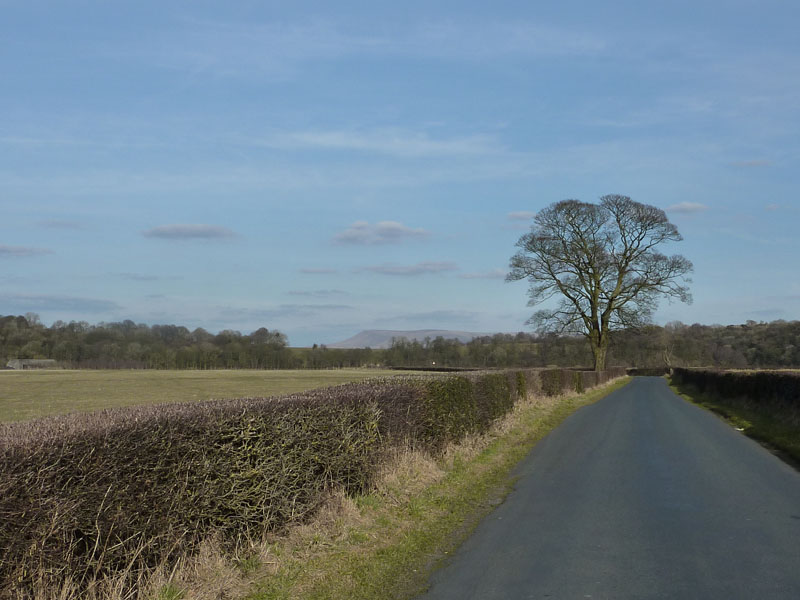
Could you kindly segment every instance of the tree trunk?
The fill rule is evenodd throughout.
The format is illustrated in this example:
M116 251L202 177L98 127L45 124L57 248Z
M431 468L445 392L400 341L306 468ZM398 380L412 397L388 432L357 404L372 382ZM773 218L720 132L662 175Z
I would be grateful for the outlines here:
M607 342L603 342L595 343L592 339L592 350L595 362L594 369L597 372L605 370L606 358L608 345Z

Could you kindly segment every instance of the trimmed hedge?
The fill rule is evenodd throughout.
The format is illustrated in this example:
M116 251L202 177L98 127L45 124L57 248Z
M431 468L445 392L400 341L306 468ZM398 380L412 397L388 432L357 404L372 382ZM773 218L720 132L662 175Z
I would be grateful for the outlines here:
M30 591L41 576L57 581L68 576L90 580L133 564L136 569L170 562L212 534L231 545L300 520L313 511L333 488L353 495L370 488L386 451L407 443L434 452L470 433L486 431L496 419L510 410L517 399L536 392L554 395L569 390L581 391L625 372L611 371L597 374L551 369L466 373L461 375L404 377L350 384L279 398L256 398L116 409L0 426L0 593Z
M689 384L701 392L716 396L729 402L744 403L750 408L778 413L800 421L800 374L791 372L769 371L730 371L675 368L672 375L673 381L678 384Z
M659 377L670 374L670 369L667 367L634 367L626 369L629 376L654 376Z
M540 376L543 394L547 396L553 396L561 393L564 388L564 382L571 376L571 372L559 369L541 370Z
M0 580L26 589L40 575L76 574L90 579L125 567L134 555L139 567L152 566L169 558L181 546L190 548L212 532L231 542L266 525L273 528L302 517L316 507L326 490L335 486L353 494L368 487L380 447L379 410L367 387L343 393L329 392L278 400L238 400L117 410L87 415L75 415L3 427L0 440ZM402 397L405 390L384 389Z
M538 371L541 381L541 390L544 395L551 396L571 391L581 392L606 382L614 378L626 375L626 369L622 367L612 367L602 372L561 369L546 369Z

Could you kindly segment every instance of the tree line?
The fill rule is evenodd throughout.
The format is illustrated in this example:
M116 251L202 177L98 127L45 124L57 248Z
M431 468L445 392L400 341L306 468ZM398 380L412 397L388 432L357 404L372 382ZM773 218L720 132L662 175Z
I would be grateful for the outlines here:
M664 326L648 325L611 332L608 354L608 365L649 368L674 367L750 368L800 368L800 322L779 320L767 323L750 321L740 325L688 325L678 322L669 323ZM431 365L466 367L506 367L529 366L591 367L596 357L582 335L516 333L479 337L467 343L439 338L422 341L395 340L391 348L385 351L385 363L400 366Z
M67 367L82 368L228 369L237 368L262 369L318 369L375 366L494 368L499 367L591 367L595 356L581 335L517 333L478 337L467 343L441 338L420 340L395 339L389 349L333 349L317 344L310 348L289 348L286 334L262 327L248 334L228 329L215 334L200 328L192 330L182 326L137 324L129 320L117 323L55 322L49 327L42 324L37 315L30 313L25 316L0 316L0 366L14 358L51 358ZM663 326L649 325L612 332L607 364L618 366L656 367L670 366L736 368L800 368L800 321L774 321L768 323L749 321L741 325L686 325L675 321Z
M49 327L44 326L36 314L30 313L25 316L12 316L0 317L0 357L3 365L11 358L48 358L58 360L63 366L81 368L220 369L233 368L271 369L290 368L291 352L287 346L287 338L283 333L261 328L245 336L237 331L227 330L213 334L199 327L192 331L182 326L137 324L130 320L92 325L84 321L56 322Z

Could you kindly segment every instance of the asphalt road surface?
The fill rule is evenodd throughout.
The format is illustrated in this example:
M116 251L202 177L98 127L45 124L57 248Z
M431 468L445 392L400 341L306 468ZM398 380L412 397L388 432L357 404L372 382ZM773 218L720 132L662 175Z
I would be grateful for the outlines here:
M425 599L624 599L631 598L800 600L800 473L711 414L675 396L661 378L641 377L595 404L580 409L540 443L516 469L520 478L507 500L480 523L475 532L444 567L433 574Z

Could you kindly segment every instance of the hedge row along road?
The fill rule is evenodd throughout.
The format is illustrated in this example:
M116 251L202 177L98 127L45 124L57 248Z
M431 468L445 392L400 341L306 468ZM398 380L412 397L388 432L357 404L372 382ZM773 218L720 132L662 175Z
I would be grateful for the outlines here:
M123 577L119 584L135 591L141 575L160 565L167 569L199 550L204 540L212 537L234 556L250 540L308 519L334 490L353 497L372 489L386 462L397 452L410 448L436 456L468 435L485 433L522 398L535 395L556 396L566 392L580 392L624 375L624 369L612 368L602 372L555 369L488 371L445 376L412 376L375 379L284 396L138 406L56 416L0 426L0 597L28 597L36 589L60 590L64 584L83 591L112 577Z
M638 377L629 385L574 414L540 444L518 467L519 481L504 503L484 520L446 566L435 573L425 600L525 598L657 598L800 599L800 474L757 444L709 413L677 397L660 377Z

